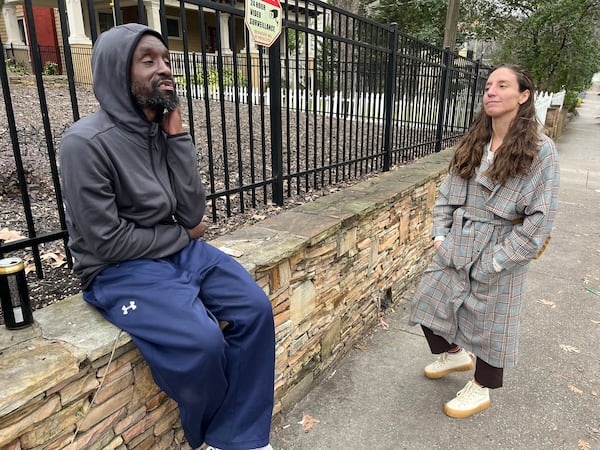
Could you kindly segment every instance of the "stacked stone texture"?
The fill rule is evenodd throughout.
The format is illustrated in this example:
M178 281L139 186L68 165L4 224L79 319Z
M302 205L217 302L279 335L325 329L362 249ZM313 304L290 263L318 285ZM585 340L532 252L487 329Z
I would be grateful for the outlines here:
M431 255L430 219L437 188L447 165L448 152L442 153L302 206L213 241L215 246L226 246L244 252L239 259L271 299L275 318L276 336L275 424L351 349L376 325L386 307L399 302L416 280ZM0 330L0 348L4 350L0 362L0 449L188 449L180 426L176 404L154 385L149 369L128 337L106 322L79 298L75 297L35 312L36 326L22 334Z
M78 372L34 397L14 411L0 418L0 446L3 450L32 449L151 449L165 449L185 448L183 434L180 427L177 406L153 382L149 369L134 346L130 342L117 350L109 365L110 354L82 367ZM52 349L45 347L39 350L47 351ZM21 380L12 380L15 384Z

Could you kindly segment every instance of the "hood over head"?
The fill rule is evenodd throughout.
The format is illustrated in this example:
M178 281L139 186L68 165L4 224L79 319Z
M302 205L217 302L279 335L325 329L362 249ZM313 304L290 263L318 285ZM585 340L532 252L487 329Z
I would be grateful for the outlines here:
M130 68L133 53L140 39L146 34L151 34L157 37L166 45L162 35L155 30L144 25L133 23L130 23L114 27L100 34L93 47L91 63L92 67L94 93L101 107L105 111L123 126L133 131L141 131L139 127L146 127L150 125L143 111L136 105L131 90Z

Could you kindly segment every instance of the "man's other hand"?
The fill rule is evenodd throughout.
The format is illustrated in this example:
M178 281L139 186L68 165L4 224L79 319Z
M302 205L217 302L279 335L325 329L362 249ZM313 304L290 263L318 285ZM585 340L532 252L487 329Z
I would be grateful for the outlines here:
M191 229L188 229L188 232L191 239L198 239L204 236L206 229L207 231L208 225L202 222L197 225Z

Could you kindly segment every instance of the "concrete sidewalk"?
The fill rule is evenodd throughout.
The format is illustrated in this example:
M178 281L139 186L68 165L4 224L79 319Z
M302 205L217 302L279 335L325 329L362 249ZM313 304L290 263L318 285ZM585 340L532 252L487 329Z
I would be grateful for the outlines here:
M521 333L519 367L505 370L504 388L492 391L490 408L468 419L452 419L443 414L443 406L473 375L468 372L452 374L441 380L428 380L422 374L423 367L433 360L419 328L407 325L408 304L402 301L385 318L391 327L386 331L377 328L365 341L365 350L355 349L289 414L283 424L272 432L272 445L276 450L401 449L600 449L600 96L589 91L576 116L567 126L557 143L561 167L561 190L559 208L551 243L542 258L533 262L529 273ZM320 421L307 433L299 423L304 413Z

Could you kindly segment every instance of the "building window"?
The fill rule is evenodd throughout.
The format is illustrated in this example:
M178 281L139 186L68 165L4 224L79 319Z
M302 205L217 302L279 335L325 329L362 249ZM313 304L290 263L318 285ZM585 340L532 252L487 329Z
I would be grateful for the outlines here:
M211 26L207 27L208 40L207 45L207 51L212 53L216 52L216 42L217 44L216 28L214 27L209 27Z
M25 22L23 17L18 17L17 20L18 27L19 31L19 35L20 39L24 44L28 44L27 34L26 33L25 26Z
M106 31L114 26L114 18L112 12L108 13L109 12L98 12L98 23L100 32L102 32Z
M175 17L168 17L166 18L167 32L169 38L177 39L181 39L182 35L179 18Z

